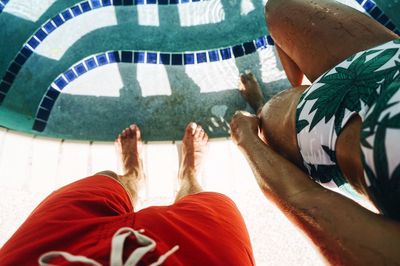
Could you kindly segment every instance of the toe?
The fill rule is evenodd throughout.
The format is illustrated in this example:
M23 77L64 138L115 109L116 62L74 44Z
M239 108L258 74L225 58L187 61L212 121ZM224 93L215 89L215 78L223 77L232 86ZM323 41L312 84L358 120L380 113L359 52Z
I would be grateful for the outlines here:
M204 129L202 129L199 134L199 138L202 139L203 139L206 133L205 133Z
M126 138L127 134L127 129L124 129L121 134L121 139L124 138Z
M133 132L133 135L137 137L137 139L141 139L141 133L139 128L136 124L132 124L130 127L130 128Z
M207 143L208 141L208 135L205 133L202 139L203 144L204 143Z
M195 131L197 127L197 124L193 122L190 122L187 126L185 132L186 134L193 135L195 134Z
M202 131L204 134L204 131L200 125L199 124L195 130L195 133L194 134L195 138L200 138Z

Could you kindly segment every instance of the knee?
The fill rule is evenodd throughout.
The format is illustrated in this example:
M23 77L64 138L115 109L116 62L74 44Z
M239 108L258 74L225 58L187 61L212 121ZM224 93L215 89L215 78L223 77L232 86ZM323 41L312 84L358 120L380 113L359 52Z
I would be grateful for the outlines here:
M105 175L113 178L117 180L119 180L118 176L119 175L114 172L109 170L105 170L107 171L102 171L95 174L96 175Z
M277 20L274 18L278 18L280 17L279 12L280 6L286 2L291 0L268 0L265 6L264 12L265 10L265 16L267 27L270 27L273 22L271 22Z

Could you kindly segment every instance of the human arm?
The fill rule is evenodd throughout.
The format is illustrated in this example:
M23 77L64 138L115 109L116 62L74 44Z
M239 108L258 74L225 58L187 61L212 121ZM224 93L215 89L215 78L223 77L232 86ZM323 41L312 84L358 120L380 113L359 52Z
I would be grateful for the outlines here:
M232 138L247 159L255 175L257 182L265 196L274 202L284 213L288 218L308 235L324 256L331 264L362 265L400 264L400 224L397 222L371 212L346 197L326 189L314 182L301 170L276 152L258 137L258 127L259 121L255 116L241 112L235 115L231 123Z

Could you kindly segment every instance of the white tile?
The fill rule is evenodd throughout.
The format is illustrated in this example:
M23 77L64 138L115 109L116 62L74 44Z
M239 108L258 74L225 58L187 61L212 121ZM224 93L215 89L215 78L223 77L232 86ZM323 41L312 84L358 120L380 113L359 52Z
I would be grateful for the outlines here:
M33 144L32 161L32 169L31 178L28 183L28 187L31 191L38 192L46 192L48 193L56 189L56 182L58 162L61 143L61 140L51 139L48 138L36 137Z
M117 152L113 142L94 142L90 148L91 152L91 170L92 174L102 171L109 170L116 172L118 174L123 174L120 170L120 166L118 165L117 156Z
M58 164L58 171L56 183L56 187L61 187L79 179L86 177L92 174L91 172L90 174L89 157L90 146L89 142L64 141L62 144L61 151L59 155Z
M204 157L204 161L203 174L204 189L208 191L214 191L224 193L228 193L234 190L234 173L232 167L233 163L231 154L229 152L229 143L225 140L218 140L216 141L209 141L208 149Z
M177 149L175 145L168 143L156 143L154 144L147 144L146 147L147 184L148 192L148 197L163 197L170 198L174 197L177 181L178 167L179 161Z
M25 186L30 177L31 165L31 153L32 143L33 137L28 135L16 133L12 133L8 132L3 138L3 142L1 151L0 172L0 186L4 188L21 188Z

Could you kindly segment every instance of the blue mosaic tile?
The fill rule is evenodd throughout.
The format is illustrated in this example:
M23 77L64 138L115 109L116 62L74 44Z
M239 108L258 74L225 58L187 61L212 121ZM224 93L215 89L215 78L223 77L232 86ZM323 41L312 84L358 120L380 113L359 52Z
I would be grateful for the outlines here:
M202 63L207 62L207 56L206 52L200 52L196 54L197 63Z
M135 1L131 0L124 0L124 5L129 6L133 5L133 2Z
M50 33L56 29L56 27L51 23L53 22L49 21L44 25L44 29L48 32L46 33Z
M182 65L182 54L172 54L171 59L171 64L174 65Z
M18 63L19 65L23 65L27 60L27 56L26 58L22 53L19 53L15 59L14 61Z
M6 95L0 92L0 104L3 102L6 96ZM0 8L0 13L2 10L2 8Z
M179 2L179 0L170 0L170 4L178 4Z
M160 58L159 60L161 64L168 65L170 64L170 58L171 58L170 54L164 53L160 53Z
M120 60L119 53L116 51L112 52L109 52L107 53L108 57L110 63L116 63L120 62Z
M46 94L46 97L53 99L55 102L60 94L60 91L55 89L56 88L50 87Z
M192 0L192 2L199 2L201 0Z
M132 63L133 61L133 53L130 51L122 51L121 54L121 61L125 63Z
M2 5L0 5L0 12L1 14L4 9L4 6ZM4 97L3 98L3 94L0 94L0 104L2 102Z
M25 56L28 57L33 53L32 49L26 46L25 46L21 49L21 53Z
M374 8L375 6L375 5L372 1L368 0L363 4L363 8L368 12Z
M28 44L34 49L39 45L39 41L37 41L33 36L29 39Z
M214 51L210 51L208 52L210 61L211 62L219 61L219 55L217 50L212 50Z
M157 64L157 53L155 53L147 52L147 63L153 64Z
M9 70L9 71L15 74L18 74L19 70L20 72L21 67L20 65L14 62L10 65Z
M149 4L157 4L157 0L147 0L146 3Z
M170 0L158 0L158 4L161 5L168 5L169 1Z
M256 49L253 42L245 42L247 43L243 43L243 47L244 47L245 54L249 54L255 52L256 50Z
M67 70L64 74L64 75L67 79L70 82L74 80L74 78L75 80L77 76L76 75L72 69Z
M398 35L400 35L400 30L397 29L392 32L396 33Z
M73 14L75 17L80 15L81 13L82 15L82 12L79 6L77 5L78 6L73 6L71 9Z
M61 90L66 86L67 86L68 83L67 82L61 75L60 77L56 79L54 83L57 85L60 90Z
M257 38L255 42L256 44L256 48L261 48L266 47L266 42L265 37L259 37L261 38Z
M39 108L39 110L36 116L36 118L46 121L47 121L50 115L50 114L49 110L47 110L43 108Z
M64 19L66 21L72 18L72 16L69 10L65 10L67 11L62 12L62 16Z
M33 130L40 132L43 132L46 127L46 122L44 121L39 120L35 120L33 127Z
M144 63L145 59L145 53L143 52L134 52L134 63Z
M111 0L102 0L102 5L105 6L110 6L111 4Z
M83 63L79 63L79 64L74 67L74 68L76 72L79 76L87 72L87 71Z
M40 41L42 41L46 38L47 34L48 33L44 32L41 28L34 34Z
M61 26L64 22L64 21L60 15L56 15L58 16L55 16L52 20L57 27Z
M81 8L83 12L83 13L87 12L91 10L91 6L90 6L89 2L84 2L80 4Z
M144 4L144 0L135 0L135 5L140 5Z
M181 3L189 3L191 1L189 0L181 0Z
M10 1L8 0L2 0L2 3L5 5Z
M101 1L99 0L91 0L91 4L93 8L94 9L102 7L101 6Z
M15 74L12 73L7 71L3 78L3 80L11 84L15 79Z
M242 45L237 45L233 47L232 46L232 50L235 57L240 57L244 55L244 51Z
M356 0L359 4L363 4L361 3L365 0Z
M104 65L108 63L107 56L104 54L99 54L101 55L97 55L96 58L99 65L100 66Z
M379 9L381 8L376 7L371 11L369 13L370 15L375 18L379 17L382 13L383 12Z
M53 99L46 97L44 97L40 106L43 108L47 109L47 110L51 111L51 110L54 105L55 101Z
M384 25L387 23L388 23L389 19L386 15L384 15L380 16L377 20L379 22Z
M268 35L267 38L267 43L270 45L274 45L274 41L271 36Z
M231 57L231 52L230 48L223 48L225 49L220 49L221 56L223 60L230 59Z
M396 27L392 22L389 22L386 26L388 29L393 31Z
M95 60L93 59L95 58L88 58L90 59L86 59L85 62L87 69L89 70L93 69L97 67L97 64Z
M8 92L11 86L11 85L3 81L0 83L0 92L1 92L5 94Z
M122 0L114 0L113 3L114 6L118 6L122 5Z
M190 53L192 54L184 54L184 63L185 65L190 64L194 64L194 54Z

